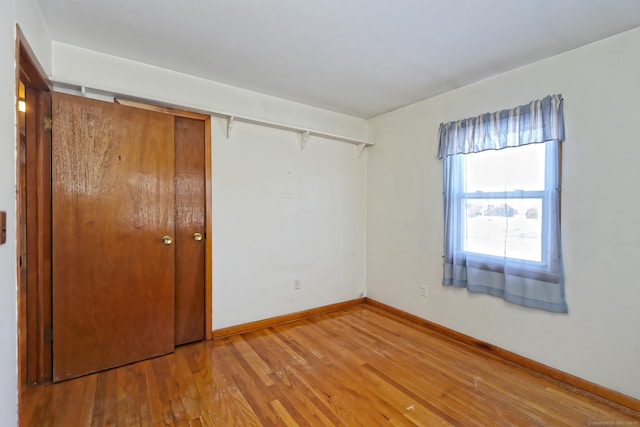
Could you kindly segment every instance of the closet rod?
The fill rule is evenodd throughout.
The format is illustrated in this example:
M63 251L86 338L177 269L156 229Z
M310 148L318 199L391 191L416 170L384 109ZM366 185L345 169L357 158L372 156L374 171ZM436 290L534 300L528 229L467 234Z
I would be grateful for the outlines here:
M196 108L191 111L203 114L224 118L227 120L227 138L231 137L233 126L235 122L242 122L299 133L302 137L301 148L304 149L309 136L314 136L358 145L360 155L364 149L375 144L366 140L320 131L305 128L292 125L269 121L227 112ZM79 91L85 97L87 89L103 94L111 98L127 99L137 102L150 103L168 108L174 108L185 109L183 107L172 104L154 101L141 97L128 95L119 93L106 89L87 86L80 83L75 83L63 81L51 80L52 85L60 87Z

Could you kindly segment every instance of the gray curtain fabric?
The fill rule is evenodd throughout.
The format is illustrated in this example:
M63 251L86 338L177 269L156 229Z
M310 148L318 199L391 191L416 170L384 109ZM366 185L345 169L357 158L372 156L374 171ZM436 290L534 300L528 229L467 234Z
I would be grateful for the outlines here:
M507 301L528 307L563 313L568 312L564 289L564 279L560 233L558 149L560 142L564 139L563 105L561 95L553 95L516 108L440 125L439 156L444 158L445 237L444 246L443 285L466 288L470 292L478 292L501 297ZM502 256L466 251L467 224L475 220L476 213L467 212L471 202L476 202L484 197L506 208L511 200L528 198L540 200L542 226L541 260L537 261L510 258L507 250ZM465 191L464 165L464 153L475 153L486 150L494 150L544 142L545 170L544 188L533 191L511 191L483 193ZM503 239L505 248L512 237L508 222L513 220L507 215L492 218L506 223L504 235L492 236L491 239Z

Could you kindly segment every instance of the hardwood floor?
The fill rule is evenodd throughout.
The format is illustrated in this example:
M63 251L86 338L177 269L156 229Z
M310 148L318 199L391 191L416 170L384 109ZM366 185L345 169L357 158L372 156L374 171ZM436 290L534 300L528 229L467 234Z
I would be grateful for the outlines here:
M172 354L60 383L29 388L22 397L20 414L22 426L285 426L296 425L307 426L450 425L467 426L486 425L547 426L604 425L631 426L640 425L640 414L612 406L598 399L569 390L550 380L538 377L451 340L421 326L414 325L372 307L363 305L332 313L214 341L182 346Z

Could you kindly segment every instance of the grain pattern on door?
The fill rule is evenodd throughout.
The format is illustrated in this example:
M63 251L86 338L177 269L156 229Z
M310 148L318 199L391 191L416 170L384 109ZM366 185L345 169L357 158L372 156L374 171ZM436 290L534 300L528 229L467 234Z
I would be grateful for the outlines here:
M172 352L174 348L174 245L163 244L163 236L174 237L174 122L172 116L94 100L55 93L53 99L52 173L53 289L53 378L57 381Z
M175 158L176 242L175 287L176 291L175 306L175 344L178 345L205 339L205 237L205 153L205 121L185 117L175 116Z

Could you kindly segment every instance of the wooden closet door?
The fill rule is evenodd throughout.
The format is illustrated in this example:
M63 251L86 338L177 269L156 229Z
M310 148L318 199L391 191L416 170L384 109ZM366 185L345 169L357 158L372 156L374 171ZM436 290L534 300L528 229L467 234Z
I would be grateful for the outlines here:
M175 156L176 226L176 267L175 284L176 288L175 311L175 344L178 345L205 339L205 238L205 226L206 204L205 197L205 121L191 118L175 116Z
M53 362L54 382L171 352L174 348L174 257L174 173L174 116L79 97L53 93L52 167L53 299Z

